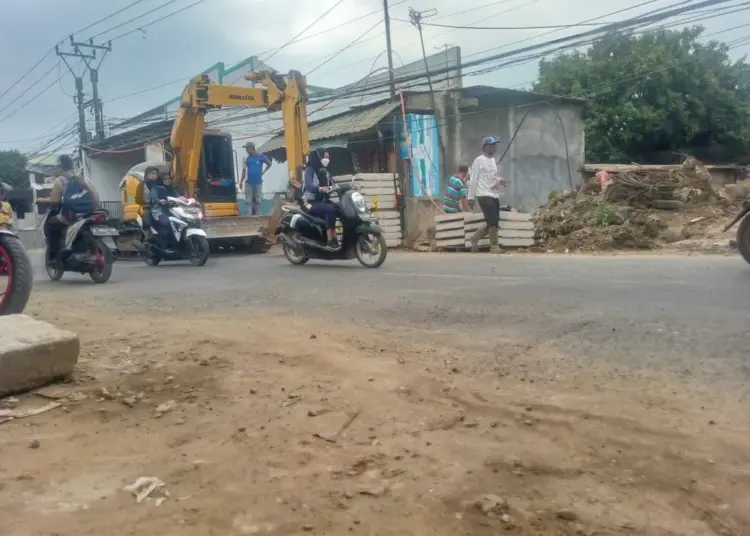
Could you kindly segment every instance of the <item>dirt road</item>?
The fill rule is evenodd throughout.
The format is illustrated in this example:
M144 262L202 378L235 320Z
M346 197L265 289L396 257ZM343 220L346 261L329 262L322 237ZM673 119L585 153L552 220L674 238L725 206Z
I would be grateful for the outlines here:
M610 359L561 336L541 337L545 315L527 317L529 338L513 337L507 327L487 325L482 318L470 317L465 324L425 324L449 285L439 276L434 299L422 295L411 302L413 323L374 302L367 313L356 314L362 303L346 304L354 290L339 293L339 308L304 319L279 306L233 304L229 315L213 306L177 304L184 297L167 288L154 302L141 301L143 286L129 279L136 268L121 268L121 280L103 289L71 283L54 288L42 284L29 309L35 316L78 331L85 345L76 380L42 393L64 406L38 416L0 424L0 515L5 533L14 536L60 535L145 534L171 536L268 534L384 535L425 534L607 535L611 534L750 535L750 445L743 393L721 374L729 368L706 362L690 371L678 368L667 348L665 366L631 371L628 363ZM124 487L142 476L160 478L170 495L157 507L150 498L139 504ZM611 331L612 342L590 337L603 354L625 355L617 331ZM300 292L291 284L274 290L298 306ZM49 401L38 395L20 396L20 407L42 406ZM678 313L658 302L674 330L681 329ZM121 301L94 299L94 292L121 293ZM413 271L408 261L394 261L391 273ZM340 270L329 285L349 285ZM71 292L82 298L79 307L69 308ZM361 284L368 271L351 276ZM711 276L725 267L713 265Z

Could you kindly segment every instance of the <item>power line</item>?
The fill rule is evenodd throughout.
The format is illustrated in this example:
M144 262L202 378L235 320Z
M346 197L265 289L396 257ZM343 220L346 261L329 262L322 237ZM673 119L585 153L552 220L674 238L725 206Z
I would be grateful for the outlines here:
M266 62L269 60L279 52L296 41L299 37L333 11L337 7L346 0L338 0L337 2L312 22L297 34L290 40L280 47L276 49L267 57L262 61Z
M0 99L11 91L43 62L55 52L54 46L52 47L27 71L8 88L4 91L0 93ZM144 0L136 0L130 4L90 24L74 33L80 33L104 21L117 15L143 1ZM36 82L25 91L27 91L39 82ZM63 40L59 40L56 44L60 44Z
M123 12L140 3L145 0L136 0L131 3L116 11L78 30L73 33L81 33ZM92 37L99 37L97 35Z
M111 31L122 27L128 24L144 17L164 8L178 1L179 0L169 0L161 4L152 9L134 17L115 26L111 27L96 34L89 38L94 39L103 35Z
M346 50L355 45L365 37L373 30L383 22L382 20L378 20L375 24L349 44L334 53L307 73L308 76L316 71L337 57Z
M442 24L436 23L422 22L422 26L446 28L462 30L526 30L549 29L564 29L583 26L600 26L607 23L583 23L563 25L520 26L509 26L501 27L476 26L454 25ZM392 18L392 20L409 24L412 22L402 19L396 18Z
M23 109L33 102L48 90L62 78L62 74L61 76L54 80L48 85L21 106L0 119L0 123L2 123ZM54 70L57 66L56 65L50 70Z

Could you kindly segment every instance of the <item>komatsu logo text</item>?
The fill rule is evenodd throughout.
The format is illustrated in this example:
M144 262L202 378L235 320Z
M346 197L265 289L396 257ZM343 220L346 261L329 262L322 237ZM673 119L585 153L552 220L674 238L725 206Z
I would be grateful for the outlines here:
M244 95L230 94L229 93L228 98L232 100L240 100L251 101L255 101L255 97L250 95Z

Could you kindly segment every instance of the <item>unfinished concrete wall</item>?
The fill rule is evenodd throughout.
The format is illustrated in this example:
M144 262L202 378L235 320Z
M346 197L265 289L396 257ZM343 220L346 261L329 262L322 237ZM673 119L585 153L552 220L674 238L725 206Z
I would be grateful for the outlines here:
M453 167L462 161L470 165L473 160L480 152L482 139L487 136L496 136L500 141L498 148L498 157L507 151L499 165L501 175L509 180L510 184L501 202L509 204L524 212L530 212L546 201L551 190L570 190L570 183L579 184L582 179L580 172L584 162L584 125L581 105L571 104L510 105L496 100L478 99L478 106L461 109L457 127L460 133L460 148L453 163ZM513 143L508 147L511 137L522 120L523 124L520 128Z
M120 201L119 185L125 174L134 166L145 161L145 152L142 148L135 151L124 153L96 153L94 157L84 153L84 175L87 179L91 180L98 192L102 201Z
M509 113L509 130L514 131L523 122L505 160L505 173L510 182L509 191L510 204L524 212L530 212L548 200L549 193L555 190L569 190L581 183L583 179L581 170L585 161L584 124L581 105L573 104L543 104L532 107L512 107Z

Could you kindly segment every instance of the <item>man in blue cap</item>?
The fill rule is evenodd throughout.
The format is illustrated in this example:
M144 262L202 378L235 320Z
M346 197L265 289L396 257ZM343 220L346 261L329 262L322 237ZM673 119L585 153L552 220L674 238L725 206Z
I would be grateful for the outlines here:
M500 205L500 186L507 186L508 181L499 176L497 163L494 158L499 141L493 137L485 137L482 142L482 154L475 159L470 170L470 183L468 191L468 198L471 202L476 201L481 209L485 219L485 223L471 238L473 252L478 251L478 243L485 235L489 235L491 253L503 253L498 244L498 232Z

